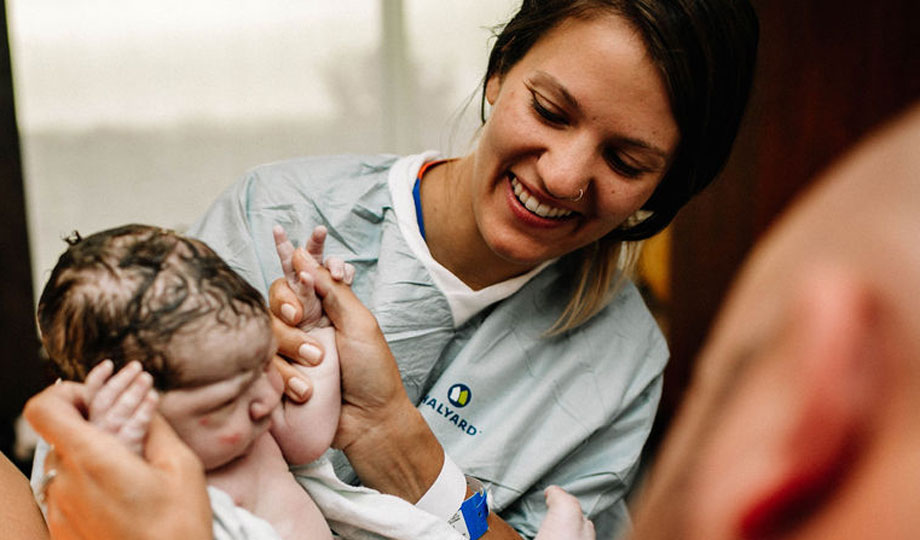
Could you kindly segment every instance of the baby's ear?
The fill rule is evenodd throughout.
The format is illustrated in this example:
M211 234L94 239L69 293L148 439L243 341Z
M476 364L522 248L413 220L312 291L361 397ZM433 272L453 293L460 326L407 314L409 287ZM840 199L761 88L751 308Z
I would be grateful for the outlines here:
M877 347L878 334L871 289L857 278L834 268L817 268L793 301L789 315L790 323L782 358L774 359L796 367L788 372L798 380L788 382L796 388L798 394L789 406L787 420L781 429L777 465L770 479L745 507L739 525L739 537L752 539L778 537L821 511L845 484L850 464L857 459L871 432L883 391L882 379L885 366Z

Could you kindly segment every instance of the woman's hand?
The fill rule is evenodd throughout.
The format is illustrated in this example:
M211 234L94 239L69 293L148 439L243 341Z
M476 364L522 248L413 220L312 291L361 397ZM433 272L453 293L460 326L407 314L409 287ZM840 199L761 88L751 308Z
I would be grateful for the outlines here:
M87 422L81 411L86 410L84 386L76 383L64 382L49 387L27 403L24 414L35 430L54 447L45 463L46 471L56 471L45 492L48 511L47 520L53 539L89 539L98 538L145 539L180 538L192 540L211 538L212 530L210 507L202 464L160 416L154 417L149 430L143 458L133 453L114 436Z
M345 282L335 279L330 270L318 264L315 258L301 248L293 254L293 262L297 275L310 282L321 299L324 311L334 327L342 380L342 410L333 446L343 450L364 484L413 502L420 498L438 475L443 461L443 450L404 390L397 365L373 314L364 306ZM283 299L282 286L276 282L273 287L272 310ZM282 355L286 352L285 343L280 343ZM287 346L296 345L297 341L293 339Z

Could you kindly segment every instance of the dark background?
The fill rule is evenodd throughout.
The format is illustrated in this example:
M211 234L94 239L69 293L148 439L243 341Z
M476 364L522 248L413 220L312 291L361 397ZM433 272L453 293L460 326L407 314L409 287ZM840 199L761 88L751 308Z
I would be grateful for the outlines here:
M665 388L653 441L653 446L672 417L688 381L695 357L722 299L747 251L795 194L860 137L920 98L920 3L916 0L883 0L875 3L853 0L754 0L761 23L759 58L751 102L730 161L718 181L680 213L672 228L671 304L667 307L672 358L665 374Z
M859 1L855 0L755 0L761 23L760 57L751 104L730 162L719 180L680 214L673 227L671 300L666 307L672 358L665 375L665 393L650 448L654 448L678 406L691 371L694 358L733 275L752 244L797 192L837 155L865 133L920 97L920 29L920 3L916 0ZM33 318L32 289L18 132L16 126L4 3L0 60L0 450L10 456L13 422L27 398L49 380L38 359L38 343Z

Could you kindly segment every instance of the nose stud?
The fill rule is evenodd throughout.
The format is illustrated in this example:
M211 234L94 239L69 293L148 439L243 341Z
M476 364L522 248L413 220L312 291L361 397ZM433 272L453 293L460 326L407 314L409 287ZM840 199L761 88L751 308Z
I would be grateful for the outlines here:
M579 187L579 191L577 196L572 198L565 198L565 200L568 200L574 202L580 201L583 197L584 193L584 189Z

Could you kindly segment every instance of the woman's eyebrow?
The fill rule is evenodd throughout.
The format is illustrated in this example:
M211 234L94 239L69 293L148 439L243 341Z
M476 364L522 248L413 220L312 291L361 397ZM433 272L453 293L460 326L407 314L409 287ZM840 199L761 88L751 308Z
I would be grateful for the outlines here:
M568 106L576 109L580 107L577 100L571 94L555 77L544 71L539 70L534 73L533 81L551 86L555 91L559 93Z
M650 153L662 159L666 164L669 158L669 154L662 149L646 141L630 137L618 137L617 139L621 144L639 149L640 150Z
M541 70L537 70L531 79L536 83L549 86L556 92L557 92L570 108L581 110L577 99L567 90L563 84L550 74ZM666 164L669 158L669 153L657 146L645 140L627 136L619 136L614 138L621 144L645 151L660 157Z

